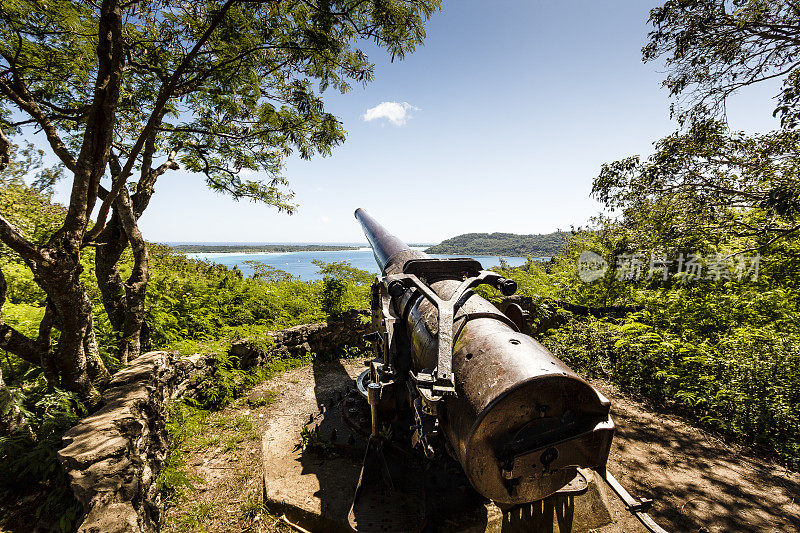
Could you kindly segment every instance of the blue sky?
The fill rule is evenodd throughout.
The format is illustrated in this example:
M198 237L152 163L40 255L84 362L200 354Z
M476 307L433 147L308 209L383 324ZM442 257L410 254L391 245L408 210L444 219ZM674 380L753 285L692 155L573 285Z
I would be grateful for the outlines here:
M264 205L235 201L205 189L202 177L178 171L161 176L154 198L139 225L149 241L364 242L352 211L363 207L406 242L435 242L465 232L544 233L583 224L601 208L588 194L602 163L635 154L650 154L653 142L677 129L669 117L669 100L662 86L663 66L641 63L640 50L646 40L648 11L656 1L445 0L443 9L430 20L426 45L402 61L389 62L387 55L367 45L375 65L375 79L367 88L356 87L344 96L332 90L325 93L327 108L342 119L349 138L331 157L289 161L285 170L300 209L290 217ZM778 126L771 116L773 87L756 87L732 99L727 109L732 128L762 132ZM383 102L408 103L410 116L399 126L384 118L364 121L364 114ZM58 194L63 202L68 184L62 182Z

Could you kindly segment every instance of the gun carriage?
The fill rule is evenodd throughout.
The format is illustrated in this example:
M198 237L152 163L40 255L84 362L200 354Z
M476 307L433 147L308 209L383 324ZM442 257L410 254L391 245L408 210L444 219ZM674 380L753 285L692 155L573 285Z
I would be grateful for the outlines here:
M517 290L515 282L485 269L474 259L436 259L409 247L388 231L362 209L355 211L382 273L372 286L371 303L374 332L368 336L375 349L375 357L356 381L357 389L370 406L370 438L349 518L351 527L357 531L419 531L425 522L425 510L414 496L420 485L407 482L408 472L401 472L408 463L383 431L402 416L411 421L410 443L429 458L443 450L457 460L475 491L504 507L537 501L557 493L579 493L586 490L586 481L577 468L592 468L604 474L614 432L609 400L534 339L522 333L521 310L503 313L471 289L485 283L510 296ZM632 511L645 511L647 500L635 500L620 487ZM376 509L391 509L378 519Z

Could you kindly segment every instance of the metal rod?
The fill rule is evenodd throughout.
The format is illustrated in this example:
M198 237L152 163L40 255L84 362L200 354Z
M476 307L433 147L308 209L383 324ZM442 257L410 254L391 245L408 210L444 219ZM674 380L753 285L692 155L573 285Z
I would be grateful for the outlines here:
M367 386L368 390L368 402L370 406L371 414L371 426L372 428L371 433L372 437L377 437L379 434L379 428L378 405L380 401L381 389L381 383L370 382Z
M669 533L656 523L648 513L644 512L644 502L633 497L607 469L597 470L597 471L610 487L615 494L623 501L628 511L632 513L651 533Z
M292 522L287 518L285 514L279 518L279 521L283 523L287 526L296 531L300 533L311 533L310 531Z

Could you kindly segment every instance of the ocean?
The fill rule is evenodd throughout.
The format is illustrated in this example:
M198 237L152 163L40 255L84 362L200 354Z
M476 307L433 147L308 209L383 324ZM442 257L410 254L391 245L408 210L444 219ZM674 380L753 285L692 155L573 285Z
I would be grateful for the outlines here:
M186 257L224 265L230 267L237 266L245 276L252 275L253 269L244 261L257 261L289 273L304 281L321 279L317 266L313 264L314 259L328 263L342 261L348 261L351 266L377 274L378 268L370 248L366 247L355 250L329 251L278 252L272 253L187 253ZM487 269L500 264L500 256L471 256L481 263L483 267ZM511 266L519 266L526 263L526 259L522 257L502 257ZM433 254L432 257L464 257L462 256L437 255Z

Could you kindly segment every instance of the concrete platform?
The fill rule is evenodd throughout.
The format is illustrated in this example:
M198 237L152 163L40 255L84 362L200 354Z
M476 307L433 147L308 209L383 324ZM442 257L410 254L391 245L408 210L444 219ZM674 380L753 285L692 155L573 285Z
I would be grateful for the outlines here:
M364 450L363 441L341 419L341 399L363 367L360 362L335 362L293 370L282 375L274 387L280 398L271 408L262 442L262 460L264 468L264 502L271 512L286 515L289 520L312 532L351 532L347 518L360 471ZM450 459L449 463L436 463L426 471L426 532L448 531L477 533L488 532L601 532L638 531L635 522L627 519L620 503L607 497L608 489L594 472L584 471L589 483L588 492L579 496L555 496L528 506L504 512L473 490L455 462ZM308 447L302 449L304 427Z

